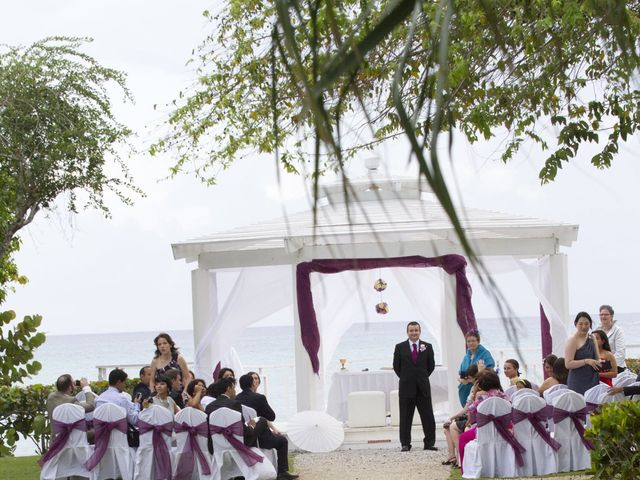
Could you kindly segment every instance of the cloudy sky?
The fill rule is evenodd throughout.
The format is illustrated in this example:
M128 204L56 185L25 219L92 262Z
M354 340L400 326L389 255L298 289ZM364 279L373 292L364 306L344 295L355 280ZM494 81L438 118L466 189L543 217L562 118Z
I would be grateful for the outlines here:
M11 296L7 304L21 315L38 312L44 316L44 330L51 333L111 332L191 328L190 266L172 259L170 243L281 215L283 200L289 212L306 208L306 197L301 179L290 176L278 187L272 158L256 156L239 162L219 177L219 185L208 188L189 176L164 181L171 158L152 158L142 153L131 161L132 174L147 195L131 208L112 203L113 218L106 220L96 212L85 212L73 217L61 209L41 216L22 233L23 245L16 262L31 282ZM585 148L581 159L563 168L554 184L540 187L537 176L543 157L536 149L526 149L508 166L496 161L499 142L469 146L458 135L455 139L451 165L465 205L580 224L579 238L569 253L571 311L595 311L600 303L612 303L618 312L640 312L640 297L636 292L636 272L640 263L638 213L640 174L638 138L625 145L610 171L598 171L589 165L590 151ZM153 110L153 104L165 105L196 77L192 68L185 65L193 48L210 32L201 12L212 5L210 1L69 1L59 2L26 0L4 3L0 17L0 43L25 45L51 35L88 36L95 40L85 49L104 65L125 71L136 101L134 105L122 105L116 97L118 117L137 132L136 142L142 151L156 137L165 112ZM379 151L391 171L402 174L414 174L406 165L403 144L392 144ZM519 315L536 314L536 303L513 287L506 292ZM478 317L495 315L487 303L477 300ZM357 161L352 169L356 175L365 171Z

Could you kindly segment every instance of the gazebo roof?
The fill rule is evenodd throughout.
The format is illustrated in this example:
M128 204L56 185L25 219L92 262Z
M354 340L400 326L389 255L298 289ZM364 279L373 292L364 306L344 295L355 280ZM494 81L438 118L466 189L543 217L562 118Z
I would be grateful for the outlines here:
M312 209L274 219L172 244L174 258L197 261L202 268L234 268L248 266L294 264L315 258L370 258L415 255L430 256L463 252L454 230L444 211L433 195L414 179L400 178L380 179L369 177L351 181L346 200L342 183L325 186L319 200L315 225ZM467 235L480 255L512 255L524 257L535 257L559 252L560 246L570 246L577 238L578 226L494 211L466 208L458 211Z

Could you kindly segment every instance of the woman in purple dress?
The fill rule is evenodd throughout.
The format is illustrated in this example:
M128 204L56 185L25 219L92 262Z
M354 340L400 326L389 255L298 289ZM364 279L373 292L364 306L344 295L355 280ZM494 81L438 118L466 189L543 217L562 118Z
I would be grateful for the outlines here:
M589 314L585 312L581 312L577 314L574 323L576 329L576 333L568 339L565 348L565 365L569 371L567 383L568 388L578 393L583 394L591 387L598 385L599 381L599 372L601 363L599 351L596 343L589 333L592 326L592 320Z

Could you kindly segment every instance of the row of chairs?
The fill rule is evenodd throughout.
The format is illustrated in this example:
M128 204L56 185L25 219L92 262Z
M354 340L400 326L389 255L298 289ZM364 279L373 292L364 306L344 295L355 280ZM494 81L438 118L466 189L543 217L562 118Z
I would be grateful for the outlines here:
M173 415L168 409L155 405L143 410L139 415L140 444L136 449L129 447L126 434L126 410L114 404L103 404L94 410L95 445L89 445L86 436L85 411L78 405L64 404L57 407L53 413L54 431L58 432L54 438L49 452L42 459L40 480L54 480L74 475L95 480L118 478L125 480L197 480L219 480L242 476L248 480L262 480L275 479L277 475L273 464L259 448L244 448L242 430L243 417L239 412L226 408L220 408L210 414L208 424L206 414L199 410L188 407ZM207 445L210 429L214 450L213 456L209 453Z
M478 405L478 415L490 420L478 424L476 439L465 445L463 464L463 478L498 477L517 477L548 474L588 469L591 465L590 444L584 437L584 429L589 423L589 413L603 403L622 400L623 396L607 394L608 385L599 384L586 392L584 396L568 389L566 385L557 385L548 390L542 399L535 390L524 389L514 392L510 403L502 398L494 397L487 399ZM618 386L627 386L635 383L635 378L627 376L618 381ZM512 424L512 434L503 428L508 424Z

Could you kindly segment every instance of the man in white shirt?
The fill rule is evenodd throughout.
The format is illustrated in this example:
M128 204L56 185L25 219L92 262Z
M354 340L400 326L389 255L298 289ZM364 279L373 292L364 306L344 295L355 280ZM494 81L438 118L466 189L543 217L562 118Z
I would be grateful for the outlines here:
M614 355L618 368L618 374L626 369L625 359L626 353L624 335L622 330L614 319L614 309L609 305L603 305L599 307L600 327L607 335L612 354Z
M136 397L132 402L122 395L125 388L128 375L124 370L118 369L114 369L109 374L108 382L110 387L96 399L96 408L105 403L113 403L125 409L127 413L127 421L133 425L137 425L138 416L140 409L140 397Z

